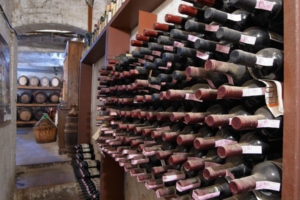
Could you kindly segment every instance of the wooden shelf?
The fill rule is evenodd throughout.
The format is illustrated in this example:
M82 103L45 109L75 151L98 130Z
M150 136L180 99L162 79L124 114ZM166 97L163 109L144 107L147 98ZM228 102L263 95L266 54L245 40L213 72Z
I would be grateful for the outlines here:
M32 104L27 104L17 103L17 107L55 107L59 105L57 104L50 103L38 104L34 104L36 103Z
M108 27L113 27L121 30L126 32L130 32L133 28L137 26L138 22L138 15L140 10L151 12L155 9L162 3L167 0L153 0L149 1L133 0L127 0L120 8L103 30L89 49L81 59L81 63L87 64L91 65L95 63L102 57L105 55L106 47L106 38Z
M16 124L19 125L33 125L37 123L37 121L33 120L35 121L17 121Z
M17 89L21 89L36 90L61 90L61 88L59 87L48 87L34 86L18 86Z

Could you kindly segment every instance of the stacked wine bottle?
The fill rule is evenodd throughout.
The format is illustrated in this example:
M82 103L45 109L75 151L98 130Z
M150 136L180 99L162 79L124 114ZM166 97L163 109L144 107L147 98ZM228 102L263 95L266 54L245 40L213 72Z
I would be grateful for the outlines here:
M131 40L131 45L138 47L130 54L122 55L108 60L108 64L100 70L99 98L103 104L100 108L104 120L100 127L101 134L97 141L100 150L112 156L126 172L137 177L137 181L144 183L147 189L156 191L157 197L180 200L224 199L229 200L281 200L282 117L280 87L283 80L283 61L282 20L283 2L278 0L187 0L177 8L185 17L168 14L164 17L167 24L155 23L153 29L144 30L144 34L136 34L136 40Z
M73 157L71 162L73 167L74 173L84 195L86 200L98 200L99 198L99 193L98 189L100 181L99 179L100 175L100 162L96 160L95 161L95 157L92 145L88 144L81 144L79 145L75 145L74 148L76 153Z

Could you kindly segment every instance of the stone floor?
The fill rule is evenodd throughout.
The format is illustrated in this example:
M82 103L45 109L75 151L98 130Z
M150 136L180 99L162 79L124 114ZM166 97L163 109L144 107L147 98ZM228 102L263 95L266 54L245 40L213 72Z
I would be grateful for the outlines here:
M56 142L41 144L36 143L32 129L33 128L23 128L17 130L16 147L16 191L14 196L14 200L83 200L84 198L79 186L74 175L72 167L70 163L70 158L65 155L58 155L58 146Z
M33 128L19 128L21 129L17 129L16 144L16 165L24 165L39 164L44 163L59 162L71 160L65 155L59 155L58 152L58 147L57 142L56 142L41 144L36 143L33 132Z
M50 163L35 165L17 166L16 171L16 183L17 189L15 195L14 200L78 200L83 200L84 198L79 186L74 175L73 170L71 166L70 161Z

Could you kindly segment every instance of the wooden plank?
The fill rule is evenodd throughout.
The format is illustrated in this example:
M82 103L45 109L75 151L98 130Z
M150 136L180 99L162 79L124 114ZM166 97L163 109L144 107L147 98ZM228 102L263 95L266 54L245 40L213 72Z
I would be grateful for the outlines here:
M19 125L33 125L37 123L37 121L17 121L16 124Z
M139 17L138 28L138 32L139 34L143 34L144 29L153 29L153 25L157 20L157 15L152 13L147 12L142 10L139 10Z
M106 58L110 57L114 57L119 55L121 54L128 53L129 51L130 32L126 32L122 30L117 29L113 27L110 27L107 32L107 44L106 48L107 50L106 54Z
M300 195L300 122L300 106L299 108L300 100L300 48L299 50L300 42L300 0L284 0L284 72L284 108L285 112L284 114L283 159L283 176L282 199L285 200L298 200Z
M101 175L100 180L101 200L124 200L124 173L123 168L121 168L117 162L115 162L113 158L106 154L106 155L101 158Z
M90 65L96 63L99 59L105 55L106 38L106 34L108 27L113 27L122 30L126 32L131 32L132 29L137 26L138 20L139 10L142 10L150 12L156 8L162 3L167 0L153 0L149 1L133 0L127 0L112 18L111 20L100 34L92 45L82 58L80 62Z
M21 89L36 90L61 90L61 88L59 87L49 87L35 86L17 86L17 89Z
M81 63L80 71L79 96L79 107L78 105L79 110L78 129L78 143L90 143L90 135L91 125L90 123L91 119L91 99L92 79L92 67L88 65Z
M50 103L38 104L35 103L31 104L27 104L17 103L17 105L16 103L17 107L55 107L59 105L57 104Z
M149 1L133 0L129 0L126 5L122 11L114 21L112 21L111 26L122 30L129 31L130 31L137 26L138 22L138 20L139 10L148 11L146 12L151 12L166 0L153 0Z

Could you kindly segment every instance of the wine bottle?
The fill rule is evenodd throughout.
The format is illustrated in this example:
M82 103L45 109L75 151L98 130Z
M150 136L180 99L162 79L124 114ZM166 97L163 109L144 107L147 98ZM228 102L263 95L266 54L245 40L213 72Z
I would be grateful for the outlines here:
M228 3L235 7L244 9L252 13L252 19L254 23L259 25L263 27L267 27L272 30L275 31L279 31L277 32L282 33L283 29L283 1L281 0L267 0L269 1L263 0L262 1L250 0L245 1L239 0L229 0Z
M242 30L248 27L252 24L251 20L251 16L250 13L244 10L240 9L233 11L235 12L229 13L213 8L206 8L204 14L205 19L208 21L214 21L219 23L226 27L230 27L233 29L238 30Z
M228 60L229 56L229 54L234 47L232 44L225 41L217 42L209 40L206 40L202 38L198 38L195 42L194 45L195 49L202 51L208 51L214 53L213 57L218 60Z
M194 190L192 195L194 199L201 199L205 200L210 199L217 199L215 198L222 199L231 196L232 194L229 188L229 182L232 180L228 177L220 179L218 179L215 183L214 185L199 189Z
M182 146L183 145L189 146L193 145L195 138L204 137L210 137L216 134L215 133L215 132L207 127L205 126L201 128L200 129L200 130L195 133L191 134L180 134L177 138L176 140L178 145Z
M242 105L237 105L239 106L233 107L233 108L229 110L228 114L222 115L215 114L207 116L205 119L205 122L208 126L213 127L225 127L231 125L231 121L233 117L241 115L249 115L249 114L246 110Z
M221 40L225 40L231 42L235 44L241 44L238 46L244 50L251 52L256 52L266 47L272 47L280 49L282 49L282 37L278 35L275 39L274 34L267 31L263 29L256 27L252 27L248 28L242 32L224 27L220 27L216 33L216 37Z
M281 161L277 160L278 161L267 161L260 163L255 166L254 167L252 171L252 175L238 179L232 180L230 184L230 189L233 194L235 194L245 192L252 190L269 190L273 191L280 192L281 188L282 165Z
M182 17L177 15L167 14L165 16L165 21L168 23L170 23L183 26L188 19L189 18Z
M167 91L167 98L170 100L181 100L185 99L187 93L188 94L194 94L196 90L198 90L200 88L208 88L210 87L206 84L204 84L198 83L200 84L196 84L190 87L185 88L181 90L172 90L172 89ZM177 78L176 80L178 80Z
M250 132L241 136L239 143L218 147L218 150L217 150L219 157L224 158L235 156L243 156L244 159L249 163L255 163L263 161L266 157L269 151L271 143L269 144L265 138L258 133L256 132Z
M281 50L272 48L266 48L259 51L255 54L247 52L240 50L235 50L231 52L230 57L230 61L237 64L241 64L251 68L257 78L282 80L283 79L282 75L283 63L283 53Z
M198 150L203 150L212 149L216 147L222 146L230 144L236 144L239 138L237 133L232 133L232 131L228 129L220 129L216 134L215 136L205 137L197 137L193 142L194 148Z
M226 75L228 80L228 83L232 85L240 85L251 78L251 77L246 66L242 65L238 65L231 63L227 62L223 62L215 60L207 60L205 64L205 70L209 71L222 73Z
M211 114L220 114L225 112L223 107L221 105L217 104L210 107L206 110L206 112L191 113L187 113L185 116L184 121L185 119L185 123L190 124L195 123L199 123L204 121L205 117Z
M260 108L253 114L255 115L241 116L237 116L232 119L232 127L236 130L244 130L263 129L259 131L266 136L275 137L281 137L281 132L280 128L282 127L282 117L279 117L275 118L268 108L264 106Z
M230 157L228 158L227 158L225 163L221 165L217 166L206 167L203 171L203 177L208 180L211 180L216 179L222 177L230 176L233 180L234 179L246 176L250 174L251 170L250 168L244 161L241 157Z
M204 80L209 84L210 88L216 88L223 84L228 82L228 80L226 76L220 73L216 72L212 72L208 71L203 68L199 67L194 67L191 66L187 67L185 72L187 77L189 78L193 78L197 80Z
M203 21L204 19L204 10L200 8L195 7L184 4L180 4L178 8L178 12L182 14L183 14L193 17L198 19L196 20Z
M218 98L227 99L242 99L243 97L243 103L247 108L251 109L255 109L259 106L265 105L265 93L266 89L264 84L258 81L252 79L245 82L241 87L237 86L232 86L224 85L219 87L218 90Z

